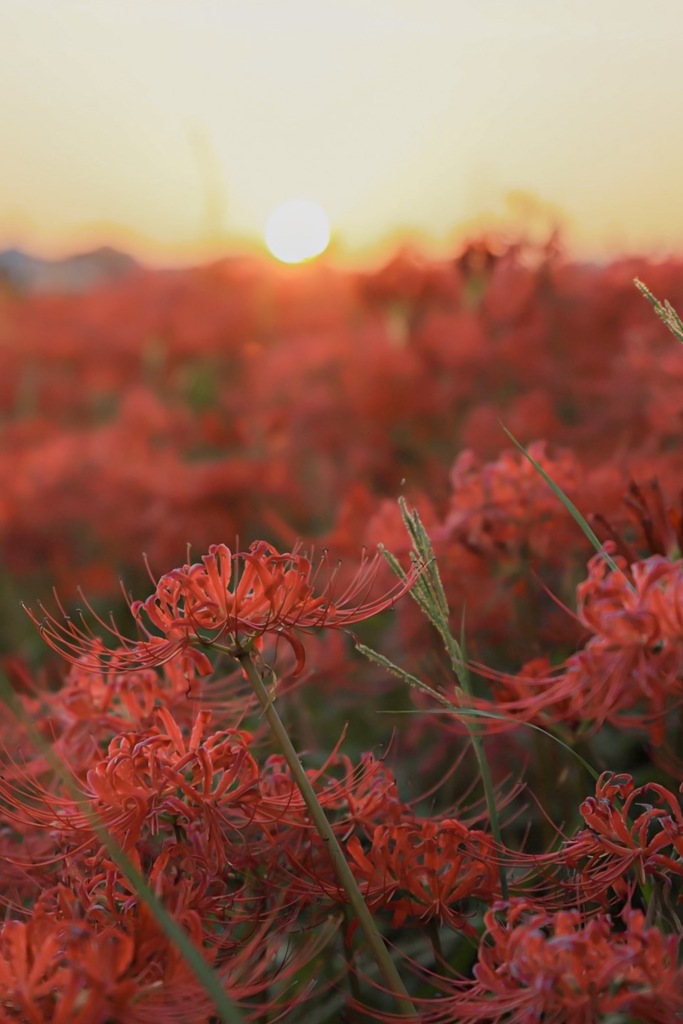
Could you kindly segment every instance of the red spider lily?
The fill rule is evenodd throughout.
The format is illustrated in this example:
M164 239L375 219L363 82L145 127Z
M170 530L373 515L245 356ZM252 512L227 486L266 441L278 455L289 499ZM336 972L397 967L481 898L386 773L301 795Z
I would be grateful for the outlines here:
M309 814L283 757L275 754L267 759L261 771L259 801L254 806L254 820L269 839L271 849L264 848L261 854L270 882L284 890L288 901L299 906L320 904L322 898L327 909L330 903L346 905L347 896L341 887L327 848L312 825ZM315 788L317 797L343 846L357 833L366 839L378 822L413 820L410 811L398 798L396 781L384 763L365 753L357 765L335 749L321 768L306 771ZM372 889L377 897L381 890Z
M616 559L620 571L611 571L603 555L598 553L588 562L588 579L577 587L578 615L591 632L616 645L625 646L636 643L650 647L683 640L683 560L672 561L665 557L658 555L633 563L628 570L624 559ZM608 549L613 551L613 545L609 544Z
M583 649L572 655L554 670L547 658L533 659L515 675L496 671L477 663L470 664L473 670L493 683L496 696L494 700L479 699L472 705L480 709L505 714L505 719L483 721L483 727L489 732L505 731L524 721L548 727L561 723L595 731L608 722L620 728L646 731L653 741L661 744L666 714L683 699L683 682L680 678L680 661L673 663L669 651L646 651L637 644L623 649L606 644L599 638L592 638Z
M133 942L125 933L112 931L94 935L85 924L76 925L39 915L29 922L7 921L0 931L0 1001L3 1023L13 1021L32 1024L94 1024L113 1018L121 1006L141 991L133 979L126 981L121 979L132 958ZM98 960L98 973L89 978L86 965L77 964L85 952L91 962Z
M62 687L57 691L41 688L27 677L26 681L39 696L37 701L20 692L18 698L24 707L24 714L30 717L49 741L55 754L77 778L83 781L88 770L101 763L114 736L133 731L143 733L157 725L160 706L171 712L174 726L189 734L197 723L197 702L187 690L197 681L186 677L177 660L162 667L161 671L148 670L112 675L84 671L80 665L72 666ZM5 723L3 748L4 780L37 779L53 772L45 752L36 751L34 742L28 739L25 724L17 720ZM250 705L242 693L240 705L230 720L238 722ZM240 697L238 686L233 686L230 703ZM222 699L220 710L226 720L225 709L229 702ZM210 685L225 684L225 679L218 678Z
M541 1020L550 1024L589 1024L610 1020L636 1020L645 1024L669 1024L683 1013L683 968L678 966L678 936L666 936L655 927L647 927L642 912L626 910L623 925L615 925L607 914L584 921L578 911L560 911L551 915L522 900L489 910L485 915L486 932L480 944L474 980L441 984L452 989L452 995L439 1000L439 1009L427 1011L422 1019L429 1024L450 1024L454 1019L464 1024L528 1024Z
M81 917L61 920L38 907L27 922L6 921L0 929L0 1021L5 1024L165 1024L172 1021L184 1024L208 1024L215 1019L214 1003L144 905L101 926ZM286 981L319 950L325 938L314 937L282 960L281 940L271 918L230 950L204 945L201 924L196 914L185 914L182 921L189 936L215 970L233 1001L249 1000L256 1013L285 1012L306 997L306 991L290 992ZM281 983L284 996L275 996L270 988Z
M5 814L7 819L52 830L61 843L82 848L100 848L94 822L106 827L129 855L138 860L138 842L162 834L171 826L182 831L212 866L222 864L226 858L226 836L252 819L251 804L258 796L258 765L249 751L250 733L224 729L205 738L201 737L211 713L200 712L187 742L166 708L158 711L159 725L140 733L122 733L114 737L105 756L87 772L85 781L76 783L80 799L48 791L29 768L22 775L17 765L11 777L0 780L0 792L6 804Z
M193 695L193 678L177 659L165 664L163 674L150 669L113 676L109 673L86 672L80 663L73 663L62 687L51 698L51 717L58 716L72 721L94 723L104 719L111 728L126 722L129 728L131 724L148 723L156 708L163 706L172 710L175 717L194 713L193 701L187 698Z
M683 695L683 562L656 556L632 564L627 572L623 560L618 560L620 571L610 571L603 556L597 555L589 561L588 579L577 588L578 616L595 634L585 649L574 659L580 675L590 659L598 658L597 672L587 672L594 683L602 677L602 691L610 696L605 702L605 718L618 722L621 712L639 704L644 705L642 722L649 725L654 741L661 742L661 721L668 711Z
M361 774L358 785L347 793L348 813L349 818L358 825L368 829L379 823L396 825L401 821L411 816L408 806L399 798L397 782L393 772L381 761L377 761L372 754L362 754L362 763L366 770Z
M54 736L53 747L58 756L68 763L73 774L82 777L87 770L101 761L103 753L114 735L136 728L142 729L152 724L152 719L158 704L170 702L175 695L168 690L157 672L149 670L114 676L101 673L85 672L81 666L73 665L61 689L54 693L46 692L43 696L49 707L51 725ZM185 695L189 684L185 680L182 692L185 706L189 703ZM45 759L39 756L33 765L34 772Z
M495 844L492 838L482 831L469 828L455 819L445 819L439 822L420 821L394 826L379 826L374 830L370 849L365 853L357 836L349 838L347 848L354 871L374 895L374 902L380 903L393 912L393 925L399 927L409 920L436 921L472 935L477 934L468 921L463 906L468 899L475 898L489 903L499 895L500 878Z
M158 580L154 594L145 600L131 603L131 610L146 638L138 642L124 638L112 624L97 620L120 643L118 649L108 652L82 620L79 625L64 613L61 620L46 612L42 622L28 610L48 644L69 660L97 671L122 672L161 665L180 655L200 673L209 673L212 667L205 653L198 649L222 642L235 654L259 645L265 633L284 638L296 654L296 674L303 670L306 652L296 632L323 628L344 629L384 611L409 590L422 569L414 564L404 578L380 596L372 597L373 586L383 560L378 553L374 558L364 557L353 581L337 594L336 571L332 568L320 592L316 594L316 581L329 560L325 554L316 567L309 558L296 552L281 554L265 541L257 541L245 552L233 554L225 544L213 545L201 562L170 571Z
M666 715L683 701L683 560L672 562L659 555L627 566L623 558L616 557L617 570L611 570L602 552L588 562L588 578L577 587L578 620L593 632L585 646L553 670L546 659L533 659L516 675L500 673L473 663L473 669L494 683L497 696L495 704L480 702L479 707L508 712L511 724L517 719L538 722L565 722L573 726L601 727L605 723L647 731L653 743L662 744ZM494 731L505 726L494 722L486 727ZM613 544L609 541L605 550L613 551Z
M355 825L372 827L378 818L385 823L390 819L397 820L405 815L407 808L398 798L396 779L384 763L375 759L372 754L363 754L359 764L354 765L349 757L338 752L344 737L344 732L321 767L306 771L316 790L316 795L328 814L334 816L336 822L348 830ZM282 755L270 755L261 769L259 782L260 792L258 803L254 805L255 816L264 826L267 822L311 826L305 804Z
M191 933L202 936L201 942L208 948L234 949L266 919L272 908L271 888L258 891L253 884L246 886L243 878L228 862L228 850L224 863L218 868L208 864L206 858L194 852L186 841L174 842L167 838L158 856L147 843L139 842L138 849L149 886L175 920ZM105 927L113 921L125 923L131 915L138 917L148 913L131 883L118 869L100 858L68 856L61 872L63 882L45 889L39 898L41 906L56 919L84 917L96 927ZM148 925L150 946L154 946L157 926L151 916Z
M56 692L41 690L41 698L49 707L49 715L55 748L76 774L101 759L102 752L115 734L133 729L143 730L151 726L158 707L165 707L171 712L176 723L189 731L193 726L200 693L203 707L211 707L222 720L234 726L248 713L250 702L255 699L250 689L245 692L245 684L239 667L228 677L218 675L209 682L202 680L180 657L167 662L160 670L148 669L119 673L85 671L81 664L72 665L63 686Z
M549 559L557 549L558 537L567 531L569 521L566 512L544 480L529 461L517 450L505 450L495 462L480 465L471 451L464 451L456 460L451 471L452 498L450 510L443 529L474 551L515 555L529 546ZM571 452L564 450L553 456L548 455L545 442L533 442L528 451L566 492L575 492L580 470L579 462Z
M591 517L591 521L614 543L616 549L630 564L650 555L662 555L673 561L683 552L683 504L680 496L677 504L673 505L669 502L657 478L639 483L630 481L627 494L623 500L642 537L638 538L639 543L633 542L624 536L630 531L620 523L614 525L603 516L598 514Z
M162 853L153 862L149 876L149 885L175 919L182 923L194 918L201 923L204 944L227 950L235 950L272 914L274 902L272 894L274 888L269 878L264 881L253 872L254 865L266 865L265 858L255 857L254 850L245 870L235 862L227 845L221 865L209 864L205 857L191 849L188 842L165 843ZM113 913L135 907L136 897L128 889L124 879L113 879L109 873L101 879L100 889L106 889L109 910ZM286 925L283 907L279 907L279 930L284 932Z
M679 798L660 784L650 783L636 788L631 776L604 772L598 781L595 796L585 799L580 809L587 827L581 830L564 844L559 856L565 864L580 874L579 888L582 900L600 899L611 890L621 897L627 897L635 882L643 884L648 876L658 875L667 879L672 875L683 876L683 815Z

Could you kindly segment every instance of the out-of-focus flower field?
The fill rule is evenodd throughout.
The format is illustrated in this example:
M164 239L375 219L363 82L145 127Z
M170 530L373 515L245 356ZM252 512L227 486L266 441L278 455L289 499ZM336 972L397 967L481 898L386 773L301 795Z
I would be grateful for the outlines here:
M635 278L683 312L683 260L622 259L601 266L573 262L558 247L474 241L450 259L429 260L407 250L374 270L341 270L321 263L291 269L241 257L186 270L142 270L79 295L0 292L0 504L2 669L15 700L3 715L0 787L0 1023L134 1024L219 1021L219 1009L102 838L103 826L197 947L246 1022L391 1021L399 1011L419 1022L667 1022L683 1019L683 969L681 965L683 609L683 350L633 284ZM412 1017L378 971L288 765L271 738L241 658L253 654L409 995ZM468 695L437 631L376 551L381 544L407 569L412 543L397 498L416 509L429 537L472 690ZM605 548L597 553L561 500L504 429L511 433L581 512ZM472 740L482 740L497 810L493 825ZM401 668L403 676L357 652L360 642Z

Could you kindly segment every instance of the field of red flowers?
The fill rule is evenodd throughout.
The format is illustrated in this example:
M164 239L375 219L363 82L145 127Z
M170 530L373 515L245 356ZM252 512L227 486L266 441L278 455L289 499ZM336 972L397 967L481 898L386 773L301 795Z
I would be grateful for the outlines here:
M437 262L405 250L380 269L349 271L318 264L289 269L239 257L196 269L143 271L80 295L0 293L0 494L2 698L0 797L0 1024L179 1024L382 1021L613 1024L683 1020L683 814L680 795L683 773L683 349L633 283L639 277L656 297L683 311L683 260L622 259L602 266L573 263L554 242L545 248L488 239Z

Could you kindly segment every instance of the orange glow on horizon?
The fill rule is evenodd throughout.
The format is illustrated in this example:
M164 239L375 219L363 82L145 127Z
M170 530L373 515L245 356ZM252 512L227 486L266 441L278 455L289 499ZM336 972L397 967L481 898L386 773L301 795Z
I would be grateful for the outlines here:
M0 70L4 107L0 248L18 245L49 257L110 243L150 262L171 263L209 259L233 252L264 252L263 223L281 196L315 195L334 226L331 257L343 261L372 258L410 240L440 253L478 230L525 231L542 238L558 226L570 251L596 257L619 251L657 252L683 249L683 206L678 195L683 174L683 144L671 129L669 112L683 102L683 80L678 70L679 0L661 0L656 20L634 0L577 1L568 11L536 0L523 0L513 8L502 0L485 0L480 5L426 0L418 12L410 0L289 0L286 10L274 0L204 0L190 7L182 0L54 5L50 0L27 0L0 8L0 31L8 44Z

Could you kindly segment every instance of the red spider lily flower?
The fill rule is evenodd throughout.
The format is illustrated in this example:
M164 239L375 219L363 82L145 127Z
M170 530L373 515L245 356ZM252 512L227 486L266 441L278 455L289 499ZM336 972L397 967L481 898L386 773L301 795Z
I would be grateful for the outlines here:
M144 828L148 835L163 832L163 822L170 822L200 850L210 866L216 870L226 857L226 833L252 816L251 806L258 789L258 767L248 748L251 735L233 730L220 731L202 739L201 734L207 720L206 712L199 713L191 738L186 743L168 710L160 708L159 715L165 731L150 730L147 734L119 736L112 741L107 757L87 774L87 789L100 817L106 819L108 828L128 849L137 842Z
M146 906L141 904L101 925L82 917L61 920L38 907L28 921L6 921L0 928L0 1019L3 1024L107 1024L114 1021L129 1024L153 1024L178 1020L186 1024L207 1024L216 1019L214 1004L173 943L166 936ZM276 996L269 990L275 981L285 983L312 956L317 953L325 937L314 936L282 960L282 943L272 913L229 951L205 942L198 914L185 913L180 917L189 937L215 971L233 1001L249 1000L266 1017L271 1009L283 1016L306 996L306 991L293 992L283 983L284 995Z
M496 461L480 465L473 452L466 450L459 455L451 470L452 495L450 509L444 525L444 532L459 539L473 551L516 555L528 545L535 552L550 558L558 551L558 540L563 539L569 523L566 511L530 461L517 450L504 450ZM544 441L529 444L529 454L536 459L563 490L570 494L576 491L581 469L576 456L566 448L551 456ZM531 529L541 523L543 529Z
M51 919L40 913L28 922L7 921L0 931L0 1000L3 1021L24 1021L33 1024L90 1024L108 1019L113 1012L139 992L139 987L133 980L118 982L129 965L133 951L133 941L122 932L106 932L96 935L85 925ZM85 952L84 937L88 940L88 956L92 961L101 952L97 982L89 985L85 970L76 963L82 958L73 954Z
M358 786L347 794L349 818L361 827L370 828L379 823L390 823L395 825L411 816L409 807L400 799L397 782L394 774L383 761L377 761L371 753L362 754L362 763L366 769L360 778Z
M639 532L637 542L626 538L633 523L625 524L620 522L614 525L602 515L593 515L590 520L615 546L615 550L625 557L629 564L651 555L662 555L673 561L683 553L683 505L680 494L676 505L670 503L657 478L642 482L630 481L624 501Z
M564 722L571 728L598 730L606 721L622 729L635 729L647 732L654 742L662 743L666 716L683 698L683 686L678 663L673 664L669 652L645 651L638 644L624 649L605 644L599 637L594 637L581 649L555 668L546 657L529 660L516 674L497 671L477 662L470 662L470 668L493 685L494 699L477 698L471 706L502 716L483 720L480 727L489 733L509 731L521 722L530 722L546 728ZM456 724L450 727L461 731L463 727Z
M309 813L282 755L270 755L260 771L260 799L253 805L253 821L269 841L270 849L262 848L262 860L268 863L268 879L285 892L288 901L303 906L328 904L344 905L348 901L326 847L312 824ZM410 810L399 800L396 781L389 769L370 754L363 754L357 765L337 751L344 735L320 768L307 770L308 776L316 791L316 795L343 847L357 831L365 840L374 830L378 822L397 821L401 818L412 818ZM384 891L383 884L376 894L379 898Z
M163 834L170 826L183 834L215 869L226 860L226 836L253 819L252 803L258 798L259 768L249 749L251 734L230 728L203 737L211 712L200 711L189 739L185 739L169 711L162 707L158 712L159 725L142 732L116 734L102 759L86 773L85 781L75 781L79 797L50 792L29 768L22 774L17 764L10 779L5 772L0 779L0 795L4 802L6 819L52 830L59 843L83 849L101 849L94 822L106 827L132 859L139 860L139 843Z
M625 719L620 713L639 705L643 707L639 723L649 729L654 742L661 742L664 717L675 703L680 703L683 695L683 560L673 562L658 555L635 563L627 569L623 559L617 559L620 571L610 571L603 557L598 555L590 560L588 578L577 589L579 619L595 634L574 660L574 681L583 674L591 678L593 686L583 686L588 698L598 679L604 681L597 691L609 696L604 702L603 718L621 725ZM590 671L590 661L597 660L594 671ZM639 724L638 719L631 715L631 723Z
M636 787L631 776L604 772L596 783L596 794L583 801L580 810L586 826L564 844L559 856L566 865L579 872L581 898L585 900L600 899L611 890L621 897L627 897L635 882L643 884L647 876L658 875L667 878L672 874L683 877L683 813L678 796L656 782Z
M432 919L473 936L477 934L468 921L463 904L472 897L489 903L500 895L499 861L493 839L482 831L469 828L455 819L445 819L439 822L420 821L394 826L379 826L374 830L370 850L365 853L357 836L352 836L347 845L353 871L379 904L378 893L383 892L382 905L393 911L393 925L399 927L409 920L428 921Z
M345 629L389 608L410 589L422 568L414 564L403 579L381 595L373 596L373 588L383 560L379 553L372 558L364 556L352 581L345 588L337 587L337 573L324 553L316 567L309 558L297 552L281 554L265 541L257 541L245 552L232 553L225 544L213 545L200 562L170 571L159 579L154 593L144 601L133 601L130 609L146 639L136 641L124 638L115 626L98 618L99 624L119 643L118 649L108 651L81 618L79 624L65 614L60 604L61 619L46 612L42 621L28 609L46 642L69 660L96 671L123 672L161 665L181 655L197 671L209 674L212 665L202 649L221 642L237 654L258 645L266 633L285 639L296 655L296 674L303 670L306 653L297 632L320 628ZM327 567L327 580L317 593L316 582Z
M321 767L307 770L307 775L314 786L320 803L331 816L348 831L353 825L372 828L378 822L397 821L407 813L408 809L399 799L395 777L382 761L367 753L362 755L359 764L355 765L348 756L338 753L345 735L344 731ZM260 771L260 797L253 811L262 824L281 822L311 828L305 803L283 756L276 754L268 757Z
M631 910L625 911L623 924L615 925L607 914L584 921L578 911L560 911L551 915L522 900L489 910L484 916L486 931L480 945L474 981L443 982L453 993L439 1001L439 1009L426 1013L423 1020L429 1024L451 1024L455 1019L463 1024L527 1024L541 1020L550 1024L588 1024L610 1020L636 1020L645 1024L669 1024L683 1013L683 968L678 966L679 936L666 936L656 927L647 927L643 913Z
M593 634L582 649L568 657L563 664L552 670L548 662L536 658L515 676L472 666L496 685L496 709L508 712L512 721L517 718L542 724L546 715L553 721L599 729L606 721L618 727L645 730L656 745L663 742L666 716L683 701L683 560L672 562L658 555L628 566L623 558L616 556L617 570L612 570L601 552L588 562L588 578L577 587L578 619ZM609 541L604 550L612 552L615 546Z
M633 563L629 569L623 557L615 559L620 571L612 571L602 553L591 558L588 564L588 579L577 587L578 614L582 622L596 635L611 643L623 646L636 643L653 647L668 641L681 641L683 637L683 560L673 561L658 555ZM609 543L605 549L612 552L614 545Z

